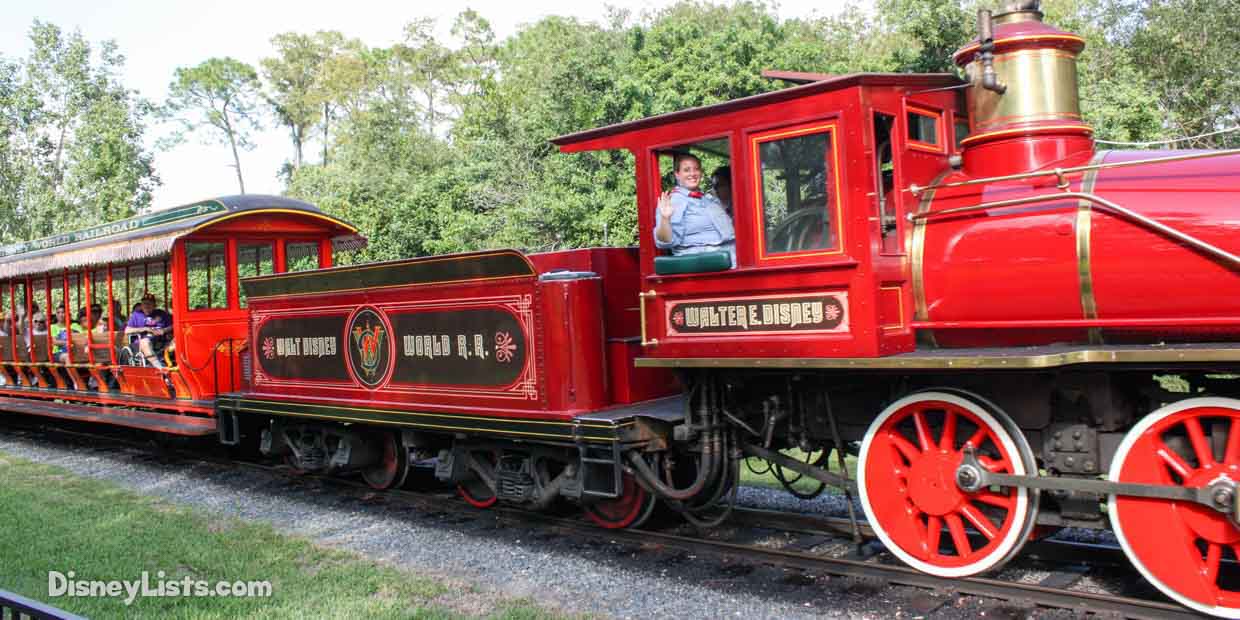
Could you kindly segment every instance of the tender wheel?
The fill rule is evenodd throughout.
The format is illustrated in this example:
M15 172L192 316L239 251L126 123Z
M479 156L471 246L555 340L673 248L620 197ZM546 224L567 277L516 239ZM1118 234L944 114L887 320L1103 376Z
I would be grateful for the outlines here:
M365 482L371 487L378 490L385 490L403 485L409 471L408 450L401 444L399 434L391 432L384 432L377 437L382 447L382 459L376 466L363 470L362 475Z
M625 474L622 480L622 488L620 497L610 500L606 500L585 505L584 510L586 517L595 524L608 529L637 528L644 524L654 511L657 499L637 483L632 475Z
M1150 582L1168 596L1197 611L1230 618L1240 618L1240 571L1233 562L1240 557L1240 531L1226 514L1200 504L1129 496L1110 496L1109 515L1115 534L1132 563ZM1221 398L1192 398L1163 407L1140 420L1126 435L1113 460L1109 476L1112 482L1170 484L1188 487L1216 486L1221 490L1240 478L1240 400ZM1227 505L1235 501L1233 497L1222 497Z
M476 508L483 509L489 508L496 504L498 498L494 490L484 481L476 475L471 478L458 484L458 493L465 501ZM495 452L476 451L471 453L477 464L487 470L487 474L493 479L496 475L496 467L499 455Z
M1036 517L1037 493L1021 488L966 493L955 484L965 445L973 446L981 464L992 472L1022 475L1034 470L1033 454L1019 429L1001 410L976 395L953 391L930 391L911 394L888 406L869 427L861 447L858 480L861 502L867 518L886 547L900 559L921 571L946 578L973 575L998 567L1017 553L1029 536Z

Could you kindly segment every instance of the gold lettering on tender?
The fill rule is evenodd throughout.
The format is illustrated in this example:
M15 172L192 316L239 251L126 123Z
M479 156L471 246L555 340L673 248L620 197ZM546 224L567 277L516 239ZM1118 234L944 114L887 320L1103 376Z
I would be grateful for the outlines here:
M741 305L734 308L736 312L737 320L737 325L743 329L748 329L748 323L747 319L746 306Z
M791 317L791 326L795 327L803 323L802 316L802 308L800 303L790 303Z
M441 343L441 349L444 356L451 356L451 342L450 337L446 334L440 335Z
M474 348L474 357L486 358L487 354L482 334L474 334L473 340Z
M469 355L468 344L466 336L463 334L457 334L457 355L463 359L468 359Z
M686 323L688 327L700 327L700 310L696 307L689 307L686 311Z
M437 357L443 355L442 347L438 338L432 337L432 356Z
M812 317L812 321L814 324L818 324L822 323L824 319L823 308L823 302L819 301L814 301L810 307L810 312Z
M788 324L790 321L790 306L786 303L781 303L777 305L778 311L778 318L777 320L778 324Z
M758 304L748 304L748 325L759 325L760 323L758 316Z
M775 314L773 304L762 304L762 324L768 326L773 325L775 321Z

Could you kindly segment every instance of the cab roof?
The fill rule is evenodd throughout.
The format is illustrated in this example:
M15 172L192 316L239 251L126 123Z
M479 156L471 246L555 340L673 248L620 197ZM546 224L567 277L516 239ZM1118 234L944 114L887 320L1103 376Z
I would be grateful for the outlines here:
M719 103L634 120L561 136L550 140L564 152L575 152L641 146L645 141L637 137L637 133L654 128L700 119L858 86L899 87L925 89L953 88L966 84L953 74L938 73L855 73L837 76L807 74L821 79L801 85Z

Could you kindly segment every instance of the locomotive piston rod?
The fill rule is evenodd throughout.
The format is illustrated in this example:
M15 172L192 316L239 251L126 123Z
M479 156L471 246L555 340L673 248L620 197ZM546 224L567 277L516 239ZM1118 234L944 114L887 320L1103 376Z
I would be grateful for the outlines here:
M981 465L972 447L967 447L961 464L956 470L956 484L961 490L971 493L991 486L1024 488L1057 491L1070 491L1108 495L1126 496L1189 502L1200 504L1227 515L1234 525L1240 526L1240 496L1237 492L1237 482L1222 474L1210 484L1202 487L1187 487L1168 485L1112 482L1108 480L1084 479L1004 474L992 472Z

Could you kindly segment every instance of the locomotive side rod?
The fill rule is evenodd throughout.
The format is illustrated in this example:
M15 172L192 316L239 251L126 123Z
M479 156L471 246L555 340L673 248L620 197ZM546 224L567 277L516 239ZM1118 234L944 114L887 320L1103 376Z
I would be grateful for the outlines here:
M775 451L747 443L742 446L744 454L757 457L826 484L852 492L857 490L857 484L855 480L832 473L827 470L809 465Z
M1235 523L1240 525L1240 497L1237 493L1237 483L1222 475L1209 485L1201 487L1186 487L1171 485L1125 483L1103 480L1004 474L992 472L980 464L972 447L967 447L961 464L956 471L956 483L959 488L970 493L992 486L1007 487L1021 487L1033 489L1083 492L1101 495L1116 495L1190 502L1200 504L1227 515Z

